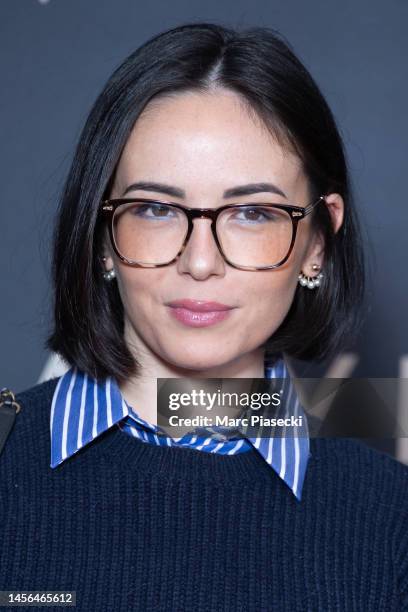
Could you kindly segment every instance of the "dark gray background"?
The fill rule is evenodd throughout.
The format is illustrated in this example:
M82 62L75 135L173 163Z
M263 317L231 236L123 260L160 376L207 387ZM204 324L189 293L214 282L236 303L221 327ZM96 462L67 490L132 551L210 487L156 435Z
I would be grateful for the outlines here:
M407 246L408 210L405 194L407 166L407 49L408 3L404 0L346 2L324 1L229 0L195 3L180 0L140 2L128 0L2 0L0 5L1 123L0 246L1 252L1 350L0 387L7 386L18 392L35 384L48 356L42 345L50 323L50 235L58 198L83 122L96 96L114 68L136 47L154 34L187 21L213 21L233 26L268 25L282 32L314 77L331 106L346 144L359 209L366 224L371 272L367 321L354 346L360 360L354 376L398 376L399 358L408 352L407 294Z

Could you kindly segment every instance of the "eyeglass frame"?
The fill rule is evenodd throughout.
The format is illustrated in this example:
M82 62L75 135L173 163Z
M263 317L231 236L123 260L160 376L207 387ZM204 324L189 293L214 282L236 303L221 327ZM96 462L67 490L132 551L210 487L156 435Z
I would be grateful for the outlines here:
M133 267L148 268L158 268L167 266L175 262L183 252L188 242L194 228L193 219L198 218L210 218L212 233L219 251L225 262L237 269L243 270L256 271L271 269L275 269L283 265L291 255L296 239L298 222L306 217L321 202L326 200L324 195L305 207L290 204L258 203L227 204L216 208L190 208L172 202L141 197L135 198L119 198L103 200L100 205L99 213L104 215L109 223L109 235L112 247L117 256L125 263ZM286 211L292 222L292 237L289 249L285 257L276 264L261 267L253 266L240 266L230 261L226 256L219 241L216 230L217 219L221 212L230 208L253 208L266 206L276 208ZM138 202L171 206L185 213L188 224L186 236L179 251L171 261L160 264L143 264L128 259L121 254L115 242L113 230L113 220L116 209L123 204Z

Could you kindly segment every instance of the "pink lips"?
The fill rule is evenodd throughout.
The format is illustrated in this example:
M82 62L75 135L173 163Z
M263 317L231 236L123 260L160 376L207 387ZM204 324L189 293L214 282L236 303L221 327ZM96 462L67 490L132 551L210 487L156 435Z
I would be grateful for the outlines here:
M197 327L203 327L211 325L221 321L227 318L234 307L229 306L218 302L187 299L176 300L167 304L170 308L170 314L179 321L188 326Z

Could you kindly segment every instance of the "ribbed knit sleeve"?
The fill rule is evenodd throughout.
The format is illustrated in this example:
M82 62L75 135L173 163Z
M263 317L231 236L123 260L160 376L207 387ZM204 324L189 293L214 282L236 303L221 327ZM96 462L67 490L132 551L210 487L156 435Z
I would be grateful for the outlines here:
M398 575L399 577L399 589L401 601L401 610L408 611L408 538L405 537L402 544L398 563L399 571Z
M383 478L386 483L387 494L381 498L385 516L391 526L393 558L395 570L394 577L397 587L398 610L404 611L408 611L408 468L407 466L384 454L378 454L379 463L378 472ZM388 577L383 577L384 581Z
M401 604L401 610L408 611L408 513L407 509L408 503L408 472L405 472L405 486L401 493L402 502L401 505L401 518L398 529L396 530L397 550L397 562L396 560L398 589Z

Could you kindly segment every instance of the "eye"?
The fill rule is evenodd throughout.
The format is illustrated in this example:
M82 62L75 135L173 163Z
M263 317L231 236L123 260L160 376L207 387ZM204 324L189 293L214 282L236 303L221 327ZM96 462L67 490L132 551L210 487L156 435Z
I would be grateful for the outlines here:
M271 208L261 207L256 206L252 207L242 208L237 210L233 216L234 220L250 222L255 223L262 223L267 222L274 221L278 220L280 216L278 212Z
M175 211L169 206L164 204L152 203L139 203L132 205L132 215L145 218L170 218L175 215Z

